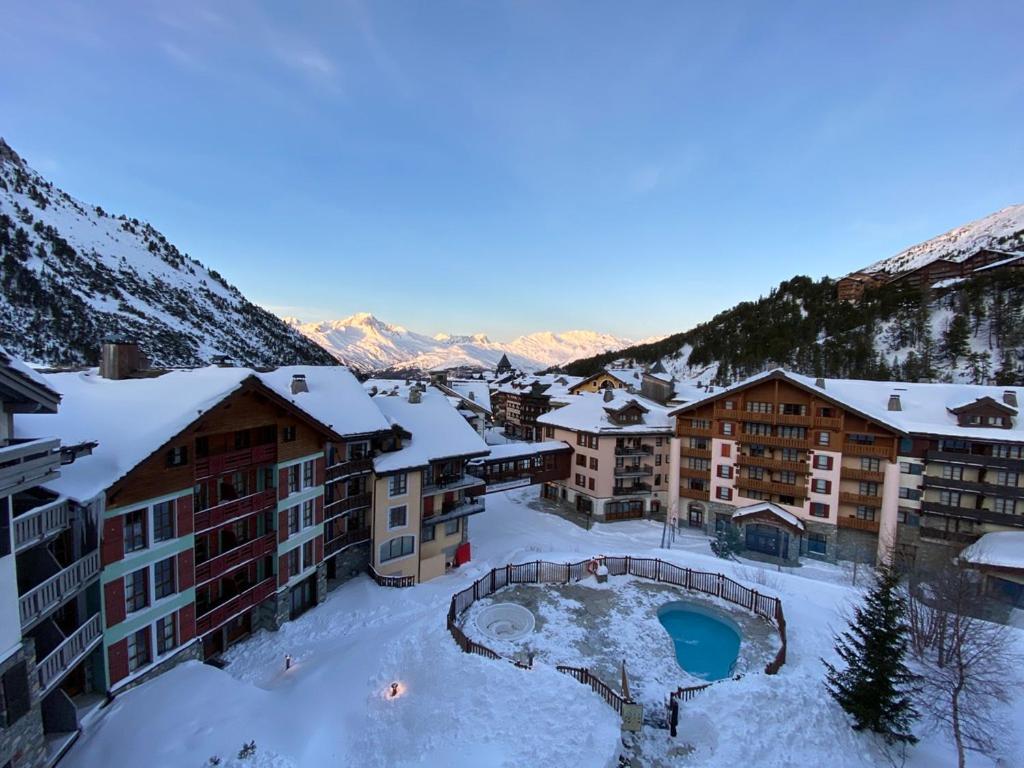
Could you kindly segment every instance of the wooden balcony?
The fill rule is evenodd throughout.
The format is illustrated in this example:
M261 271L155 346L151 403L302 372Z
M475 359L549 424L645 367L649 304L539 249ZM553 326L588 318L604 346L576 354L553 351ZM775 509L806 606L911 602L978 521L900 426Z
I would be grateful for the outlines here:
M735 484L738 489L745 489L767 493L773 495L780 495L791 496L797 499L805 499L808 494L806 485L802 483L791 484L760 480L740 477L735 479Z
M371 529L367 527L347 531L336 537L326 542L324 548L325 557L330 556L351 546L371 540Z
M373 457L364 457L357 459L353 459L335 464L326 468L325 475L325 480L329 483L355 475L362 474L369 472L373 469Z
M649 484L641 483L636 483L629 486L613 487L612 492L614 496L620 496L642 494L650 493L652 489Z
M363 493L326 503L324 509L325 519L330 519L353 510L369 507L372 501L372 495L369 493Z
M747 444L756 444L781 448L792 448L805 451L810 449L810 442L805 438L797 438L781 437L770 435L755 435L743 433L734 438L739 442Z
M228 621L259 604L274 594L276 587L276 577L272 575L226 601L211 609L196 619L196 633L201 636L219 627Z
M653 473L653 468L648 465L642 465L638 466L634 466L614 467L614 475L618 477L623 477L636 476L634 477L651 476Z
M841 479L853 481L865 481L882 483L884 480L884 472L865 470L843 466L841 469Z
M680 446L680 456L702 458L706 458L710 459L711 453L710 445L707 449L687 447L689 446Z
M713 432L710 427L706 428L695 427L684 425L680 425L678 429L678 436L683 437L707 437L709 438L713 436Z
M840 417L835 417L813 416L812 421L812 427L816 429L837 430L842 429L843 423L843 419Z
M779 425L812 427L812 417L808 414L787 414L781 413L776 415L776 419L775 423Z
M228 523L238 518L276 506L277 500L277 489L268 489L234 500L225 502L195 513L195 532L199 533Z
M195 582L199 584L217 578L226 572L242 564L253 561L272 553L276 548L276 532L272 531L262 536L235 547L195 566Z
M841 515L837 517L837 527L869 532L877 534L880 529L880 522L877 520L868 520L850 516Z
M102 629L101 616L97 613L89 618L85 623L66 638L49 654L37 662L36 667L40 690L40 698L44 697L59 684L66 674L89 655L102 642Z
M255 465L277 463L277 443L268 443L263 445L221 453L196 459L194 463L195 479L202 479L236 471Z
M846 440L842 447L842 452L847 455L877 457L888 459L892 453L893 450L891 446L881 445L869 445Z
M711 480L711 469L698 469L687 467L680 467L680 477Z
M680 497L697 500L708 501L710 498L710 491L707 489L696 489L683 486L679 490Z
M22 631L26 631L98 577L100 570L100 557L98 551L93 551L52 576L27 592L19 598L19 608Z
M652 455L653 451L652 446L646 445L637 445L635 446L616 446L614 451L616 456L647 456Z
M881 495L869 495L850 492L840 491L839 496L839 500L841 504L859 505L874 507L881 507L882 503L882 499Z
M755 456L741 453L736 456L736 463L742 466L750 466L761 467L777 471L791 471L800 474L808 474L810 470L808 461L794 461Z
M55 438L42 438L44 439L10 440L0 446L0 498L10 496L18 492L35 487L59 477L61 463L60 440Z
M15 551L20 552L54 537L67 528L69 524L69 504L65 499L37 507L14 518L13 522Z

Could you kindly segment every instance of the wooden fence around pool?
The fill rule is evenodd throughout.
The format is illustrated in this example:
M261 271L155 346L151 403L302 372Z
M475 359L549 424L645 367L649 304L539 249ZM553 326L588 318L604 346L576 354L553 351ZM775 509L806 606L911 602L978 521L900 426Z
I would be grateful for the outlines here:
M781 602L778 598L761 594L719 573L697 571L653 558L644 558L603 556L574 563L554 563L540 560L494 568L467 588L452 596L446 624L457 645L466 653L472 653L496 660L505 658L486 646L470 639L457 624L457 618L475 602L509 585L524 583L567 583L580 581L590 575L588 568L592 563L603 563L611 575L630 575L670 584L717 597L746 608L775 626L779 633L781 645L775 657L765 667L765 674L775 675L785 663L787 647L786 624ZM586 669L557 665L559 671L571 675L580 682L587 684L620 714L626 699ZM669 697L686 701L711 684L676 689ZM510 659L505 659L521 668L530 668L530 664Z

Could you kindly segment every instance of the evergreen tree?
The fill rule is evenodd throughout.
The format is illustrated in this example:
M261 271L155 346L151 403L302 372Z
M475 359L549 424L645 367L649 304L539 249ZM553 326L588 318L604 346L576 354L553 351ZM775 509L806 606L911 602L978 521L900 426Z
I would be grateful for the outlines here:
M968 321L965 315L957 313L952 318L943 336L943 349L950 363L955 365L958 359L967 353L970 330Z
M881 566L876 573L875 584L860 606L856 608L848 629L835 638L835 648L846 667L841 670L824 660L827 676L826 687L832 696L853 719L853 730L870 730L882 736L887 743L916 743L917 739L909 729L918 716L911 699L915 677L904 663L909 641L909 627L906 620L906 602L899 592L898 576L894 569Z
M724 559L737 560L737 555L743 548L743 544L738 530L735 526L728 524L716 532L716 537L710 544L712 550L715 555Z

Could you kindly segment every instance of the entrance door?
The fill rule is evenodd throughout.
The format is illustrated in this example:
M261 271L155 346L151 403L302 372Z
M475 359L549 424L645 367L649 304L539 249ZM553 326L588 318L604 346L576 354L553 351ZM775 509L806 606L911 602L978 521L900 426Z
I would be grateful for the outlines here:
M759 524L747 525L746 532L746 545L747 549L768 555L785 558L788 554L788 536L778 528L771 526Z
M294 619L299 615L312 606L315 600L315 576L307 579L294 587L291 592L290 618Z
M694 504L688 505L688 523L690 527L699 528L703 528L703 509L699 506Z

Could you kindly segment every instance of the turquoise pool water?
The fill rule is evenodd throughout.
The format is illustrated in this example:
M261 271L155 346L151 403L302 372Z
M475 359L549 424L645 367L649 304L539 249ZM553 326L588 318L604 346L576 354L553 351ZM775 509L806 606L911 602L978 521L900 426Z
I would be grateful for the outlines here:
M665 604L658 611L658 618L673 641L678 664L687 672L708 682L731 676L738 655L741 638L739 627L728 619L693 603L679 601Z

